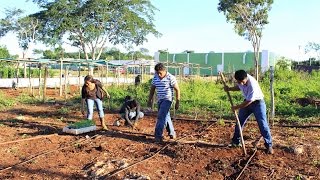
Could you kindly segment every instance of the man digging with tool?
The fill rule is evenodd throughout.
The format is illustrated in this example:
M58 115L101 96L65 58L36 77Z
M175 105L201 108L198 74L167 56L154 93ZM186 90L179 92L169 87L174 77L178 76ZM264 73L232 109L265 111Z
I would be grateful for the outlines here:
M253 113L257 121L259 128L261 134L264 139L265 143L264 144L266 148L266 152L269 154L273 154L272 139L270 129L267 120L266 109L266 105L263 98L264 98L262 91L258 83L252 76L248 74L243 70L239 70L235 72L235 78L237 82L237 86L231 87L225 86L225 91L241 91L245 99L243 103L233 106L232 109L234 111L239 110L239 119L242 130L250 115ZM234 133L232 140L232 146L237 147L241 146L240 139L240 134L239 129L236 125Z

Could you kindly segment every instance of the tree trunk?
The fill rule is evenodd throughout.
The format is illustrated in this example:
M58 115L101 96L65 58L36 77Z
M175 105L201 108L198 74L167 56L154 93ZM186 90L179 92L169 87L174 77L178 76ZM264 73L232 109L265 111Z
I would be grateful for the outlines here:
M18 59L17 67L17 71L16 74L17 72L16 76L17 82L14 88L15 88L15 89L19 87L19 73L20 75L19 67L20 63Z
M259 81L259 49L258 45L254 43L254 65L255 63L254 69L254 73L255 71L254 75L256 80Z
M39 64L39 84L38 93L40 99L41 96L41 72L42 64Z
M255 77L258 82L259 80L259 65L258 60L259 56L258 58L256 54L255 57Z

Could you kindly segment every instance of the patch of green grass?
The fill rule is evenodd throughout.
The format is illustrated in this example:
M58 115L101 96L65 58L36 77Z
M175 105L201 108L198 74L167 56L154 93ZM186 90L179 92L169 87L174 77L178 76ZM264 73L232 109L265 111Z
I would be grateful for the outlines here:
M15 105L16 104L16 100L12 98L5 97L1 92L0 94L0 110L6 109L11 107Z
M19 95L17 99L20 103L29 104L34 104L42 102L42 100L38 98L30 96L30 95L24 93L20 95Z
M219 119L217 122L217 124L221 126L225 126L225 121L223 119Z
M59 114L63 114L64 115L69 114L69 110L70 112L69 108L65 107L61 107L58 111Z

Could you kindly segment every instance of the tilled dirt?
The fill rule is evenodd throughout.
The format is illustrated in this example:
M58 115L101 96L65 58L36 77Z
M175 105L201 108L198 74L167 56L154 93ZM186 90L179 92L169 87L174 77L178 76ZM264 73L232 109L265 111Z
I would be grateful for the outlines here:
M163 144L155 144L153 136L156 117L152 115L146 116L137 124L137 129L133 130L123 125L119 127L111 125L119 117L115 113L106 111L106 118L109 130L105 131L100 130L97 113L94 117L99 130L81 135L72 135L63 133L61 129L69 123L83 119L77 107L67 105L61 102L29 104L17 104L9 109L0 112L0 179L141 179L236 179L254 150L253 145L259 137L259 132L256 122L248 123L244 130L244 135L248 155L244 157L242 148L232 148L228 146L234 129L234 123L193 122L176 120L174 124L178 138L174 141L167 138ZM274 126L272 130L275 151L273 155L266 154L263 144L263 140L259 141L257 153L239 179L320 179L320 128L308 128L300 129ZM0 90L3 93L9 96L16 96L20 91L8 90Z

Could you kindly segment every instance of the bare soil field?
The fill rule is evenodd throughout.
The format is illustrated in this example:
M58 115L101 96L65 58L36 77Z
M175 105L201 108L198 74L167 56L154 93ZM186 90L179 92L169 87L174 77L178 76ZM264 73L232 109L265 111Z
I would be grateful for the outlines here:
M61 129L69 123L83 119L78 107L58 101L53 102L34 104L17 104L9 109L0 111L0 179L120 179L237 179L320 179L320 128L295 128L275 126L271 128L274 141L274 155L265 154L262 140L258 141L260 136L257 124L254 122L248 123L244 130L244 137L248 153L245 157L241 148L233 148L229 146L235 124L231 123L202 122L175 120L174 124L177 134L177 139L173 140L166 139L162 144L155 143L153 136L156 116L151 114L144 117L137 125L137 129L131 129L123 125L119 127L111 125L119 116L114 112L110 112L106 109L106 119L109 129L105 131L100 129L97 112L95 110L94 118L99 129L93 132L79 135L64 134ZM22 90L1 89L0 92L7 96L17 96ZM253 152L255 153L250 162L246 165ZM67 112L60 110L69 107Z

